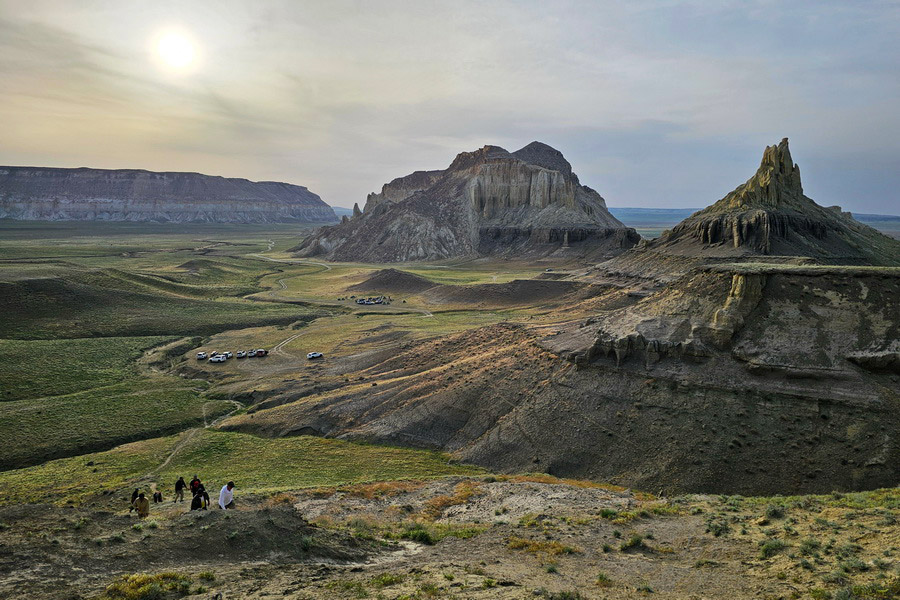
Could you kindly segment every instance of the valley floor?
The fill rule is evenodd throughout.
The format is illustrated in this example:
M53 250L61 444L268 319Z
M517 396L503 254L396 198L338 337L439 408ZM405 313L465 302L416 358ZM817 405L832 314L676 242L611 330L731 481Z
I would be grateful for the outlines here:
M896 490L797 497L682 496L665 499L609 485L537 475L500 475L455 462L445 453L300 435L276 439L255 435L268 410L346 387L364 395L389 386L365 370L427 342L439 345L446 336L489 325L485 343L497 344L504 322L556 331L557 323L591 315L599 292L584 280L569 287L554 280L586 271L566 263L469 262L403 266L389 305L358 306L354 299L391 290L355 289L383 271L384 265L330 264L295 259L286 252L303 232L287 227L79 225L55 224L45 228L0 222L0 303L13 307L0 314L0 428L7 451L0 453L0 597L5 598L262 598L644 598L900 598L900 493ZM224 481L237 480L237 511L192 512L170 500L173 482L199 472L214 500ZM268 347L268 357L213 364L195 359L197 350L237 350ZM164 491L165 499L144 522L127 510L132 489ZM481 384L494 386L493 369L503 360L519 365L527 356L514 349L477 372ZM650 292L629 292L613 284L604 287L614 304L629 305ZM470 370L438 367L427 378L447 375L465 385ZM309 351L324 352L324 360L305 360ZM219 430L226 416L235 430Z

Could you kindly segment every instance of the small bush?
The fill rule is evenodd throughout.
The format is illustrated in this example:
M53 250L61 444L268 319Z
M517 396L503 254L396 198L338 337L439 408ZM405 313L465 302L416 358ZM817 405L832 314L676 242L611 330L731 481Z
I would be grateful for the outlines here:
M728 523L725 519L717 519L714 517L709 517L706 522L706 532L713 534L716 538L727 534L730 532L730 527Z
M210 571L205 571L198 574L198 578L204 581L208 581L210 582L215 580L215 576L214 572Z
M819 551L821 548L821 542L813 538L807 538L802 541L800 545L800 553L805 556L818 556Z
M400 539L405 539L426 545L433 545L435 542L434 538L430 532L421 524L416 524L406 528L400 535Z
M766 559L776 555L786 547L786 543L782 540L778 539L770 539L760 542L760 550L759 557L762 559Z
M173 591L186 596L190 591L191 578L181 574L168 572L155 575L143 574L124 575L117 581L107 587L100 599L107 600L160 600L166 596L166 592Z
M548 574L554 574L558 573L558 566L554 563L550 563L552 564L547 565L545 569Z
M372 584L380 588L388 587L402 583L404 581L405 577L399 574L384 573L372 578Z
M783 518L785 514L784 507L780 505L775 504L771 504L766 507L765 516L770 519L779 519Z
M644 542L644 537L638 534L633 534L627 541L623 542L619 550L624 552L633 549L646 549L647 547Z
M604 572L600 572L597 576L596 580L596 584L602 587L607 587L611 585L612 581L610 577Z

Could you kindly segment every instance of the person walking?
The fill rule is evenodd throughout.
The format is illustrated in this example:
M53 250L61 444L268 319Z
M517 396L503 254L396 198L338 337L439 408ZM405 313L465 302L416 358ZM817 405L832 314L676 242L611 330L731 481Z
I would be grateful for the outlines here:
M233 491L235 485L233 481L229 481L226 485L221 488L219 499L219 505L222 510L235 508L233 496L234 496Z
M173 503L177 501L179 502L184 500L184 490L187 486L186 482L184 481L183 477L179 477L175 484L175 498L173 499Z
M198 489L201 485L201 481L199 479L197 475L196 474L190 483L190 488L192 496L196 494Z
M149 500L145 497L144 493L139 493L138 498L135 500L134 507L137 511L139 519L143 519L149 516L150 508L150 504Z
M135 510L135 502L137 499L139 495L139 489L135 489L131 496L131 505L129 511L129 513Z

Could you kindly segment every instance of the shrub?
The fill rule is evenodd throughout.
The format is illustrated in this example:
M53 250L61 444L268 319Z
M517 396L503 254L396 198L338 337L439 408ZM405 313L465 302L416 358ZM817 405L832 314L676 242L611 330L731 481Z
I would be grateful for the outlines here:
M760 542L760 550L759 557L762 559L766 559L776 555L786 547L786 543L782 540L778 539L770 539Z
M712 534L717 537L728 534L730 531L730 527L728 523L725 519L717 519L714 517L709 517L706 522L706 532Z
M210 582L215 580L215 576L214 572L210 571L205 571L198 574L198 578L204 581L210 581Z
M766 507L765 514L766 517L772 519L778 519L783 518L785 514L783 506L775 504L771 504Z
M400 538L427 545L433 545L435 541L431 533L421 524L415 524L408 527L400 534Z
M377 576L372 579L372 584L377 587L382 588L399 584L403 582L405 578L404 576L399 574L384 573Z
M646 549L647 547L644 543L644 537L638 534L633 534L628 540L622 543L620 547L620 551L627 551L633 549Z
M181 574L168 572L154 575L146 574L140 574L124 575L117 581L107 587L101 598L105 600L160 600L166 596L166 592L173 591L186 596L190 591L191 578Z
M612 581L610 577L604 572L600 572L597 576L596 580L596 584L602 587L607 587L611 585Z
M821 542L813 538L807 538L802 541L800 545L800 553L805 556L818 556L818 552L821 548Z

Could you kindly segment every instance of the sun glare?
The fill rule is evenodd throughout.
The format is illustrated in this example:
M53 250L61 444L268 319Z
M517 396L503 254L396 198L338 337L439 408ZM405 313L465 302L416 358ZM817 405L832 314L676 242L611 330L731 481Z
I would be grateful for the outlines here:
M196 51L195 46L189 38L181 33L169 32L160 36L156 45L156 51L158 56L164 65L174 70L181 71L187 70L194 64L196 57Z

